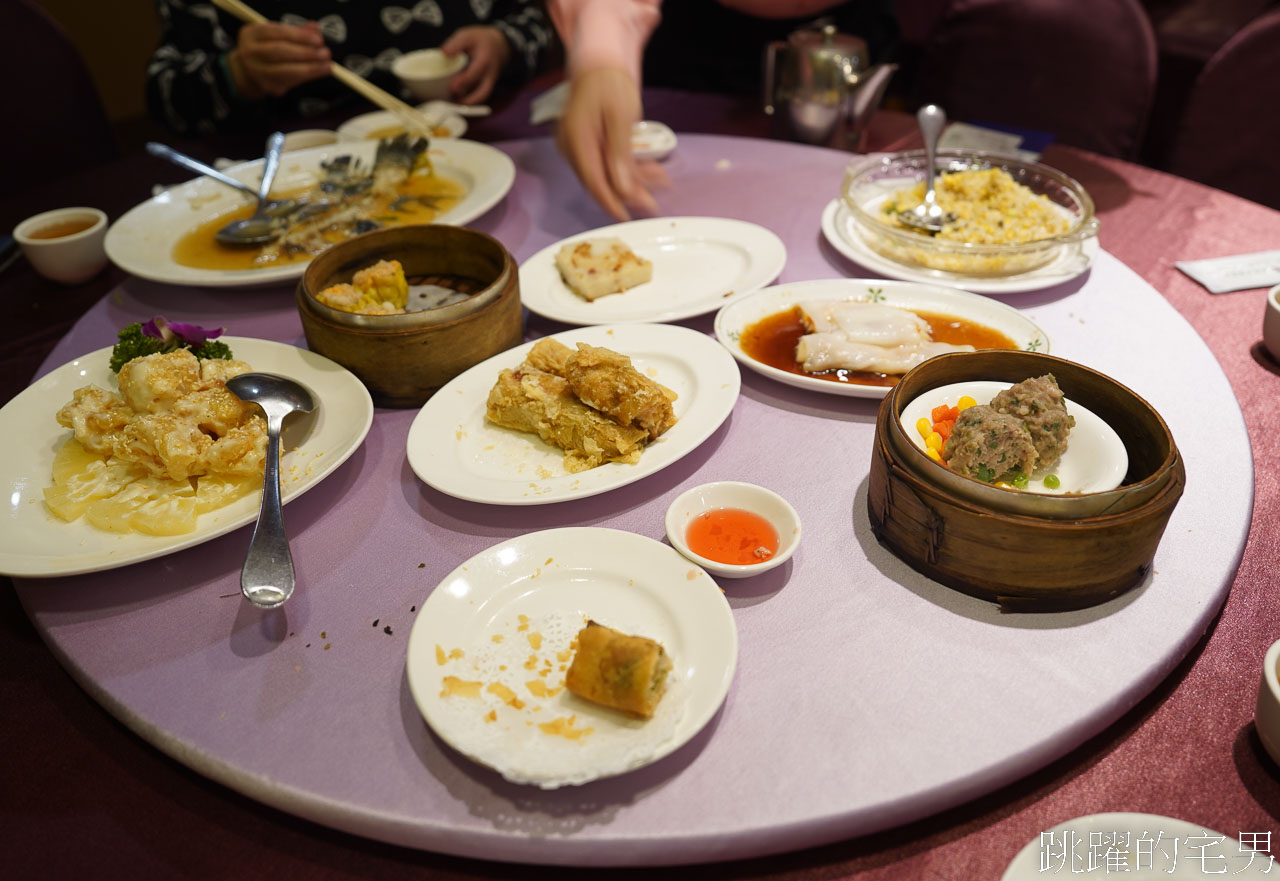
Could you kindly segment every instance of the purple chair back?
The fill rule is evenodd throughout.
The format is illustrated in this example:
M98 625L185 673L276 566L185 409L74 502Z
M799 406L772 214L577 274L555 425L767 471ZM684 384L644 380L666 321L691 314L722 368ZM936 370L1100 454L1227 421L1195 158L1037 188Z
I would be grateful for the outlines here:
M1280 210L1280 8L1255 19L1215 52L1197 78L1170 148L1167 170Z
M1150 21L1138 0L953 0L930 35L914 94L918 102L942 105L950 119L1031 130L1050 134L1057 141L1108 155L1131 159L1139 152L1156 89L1157 45Z
M0 81L7 83L4 108L21 130L4 138L0 147L0 195L16 192L41 180L61 177L117 156L119 151L115 136L83 58L63 28L34 0L0 0Z

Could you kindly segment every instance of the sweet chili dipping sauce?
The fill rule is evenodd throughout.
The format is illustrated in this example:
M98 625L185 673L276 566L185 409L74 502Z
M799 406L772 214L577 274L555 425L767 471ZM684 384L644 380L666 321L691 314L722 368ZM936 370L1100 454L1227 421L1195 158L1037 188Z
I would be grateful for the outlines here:
M702 557L721 563L737 565L749 565L763 562L771 558L778 550L779 542L777 531L766 518L753 512L736 508L720 508L704 512L693 519L687 528L685 540L690 550Z

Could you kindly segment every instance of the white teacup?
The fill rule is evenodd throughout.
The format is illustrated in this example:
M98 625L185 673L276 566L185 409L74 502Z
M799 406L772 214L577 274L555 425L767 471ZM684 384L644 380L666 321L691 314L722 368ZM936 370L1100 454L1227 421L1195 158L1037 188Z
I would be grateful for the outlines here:
M1264 345L1274 359L1280 362L1280 285L1276 285L1269 290L1266 299L1262 330Z
M452 57L446 56L440 49L423 49L403 54L393 61L392 70L406 88L420 101L449 98L449 79L468 64L468 56L463 52Z
M39 273L47 278L66 284L76 284L86 281L101 271L108 261L103 241L107 230L107 215L99 209L88 207L71 207L47 211L33 216L18 224L13 233L25 256Z

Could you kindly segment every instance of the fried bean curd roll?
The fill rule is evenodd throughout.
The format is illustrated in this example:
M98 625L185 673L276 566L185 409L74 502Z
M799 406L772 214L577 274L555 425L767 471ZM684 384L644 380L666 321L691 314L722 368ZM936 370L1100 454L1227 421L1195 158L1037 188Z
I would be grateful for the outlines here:
M640 428L647 432L650 439L656 439L676 422L672 402L676 396L674 392L640 373L633 365L629 357L609 349L578 342L577 349L566 361L564 373L575 395L585 403L606 414L620 425Z
M665 690L673 664L661 644L645 637L628 635L590 620L577 636L577 651L566 675L565 685L570 692L584 699L645 718L652 716Z

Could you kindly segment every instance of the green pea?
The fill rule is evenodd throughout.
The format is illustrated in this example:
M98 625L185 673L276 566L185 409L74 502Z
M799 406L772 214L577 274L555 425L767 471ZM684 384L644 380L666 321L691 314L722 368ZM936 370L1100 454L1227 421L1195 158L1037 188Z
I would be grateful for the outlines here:
M1012 484L1019 489L1025 489L1028 484L1028 479L1027 475L1020 473L1015 473L1011 479Z
M1050 489L1056 489L1060 487L1060 480L1058 476L1054 474L1045 475L1043 482L1046 487Z

